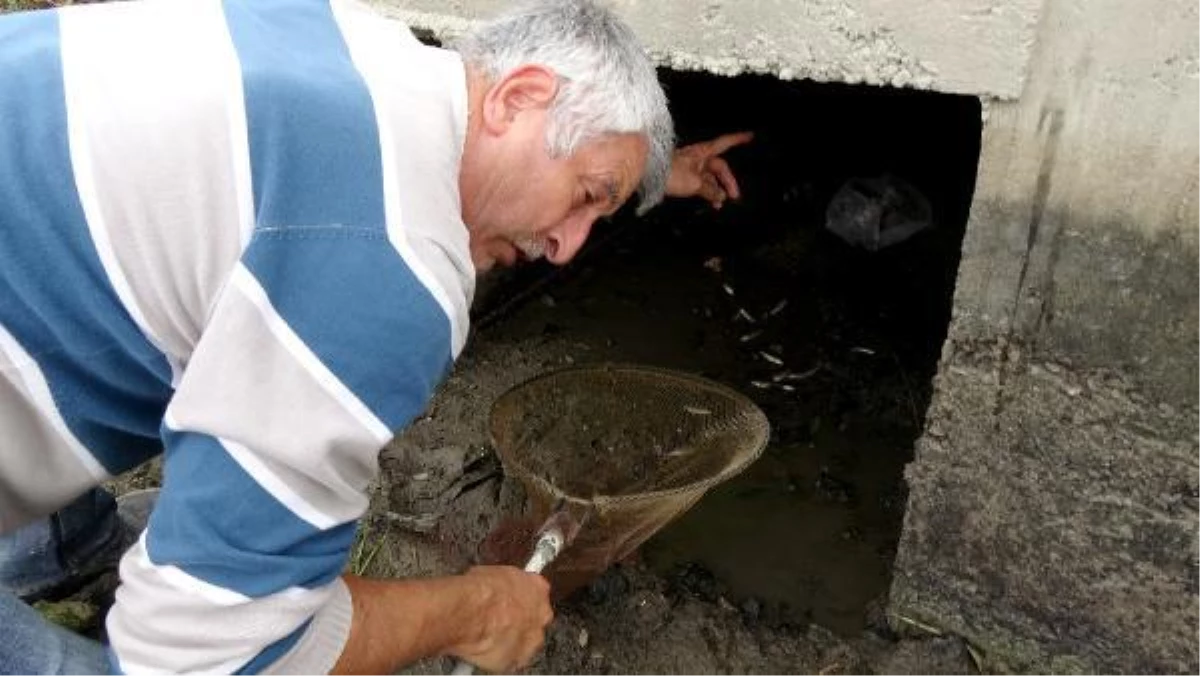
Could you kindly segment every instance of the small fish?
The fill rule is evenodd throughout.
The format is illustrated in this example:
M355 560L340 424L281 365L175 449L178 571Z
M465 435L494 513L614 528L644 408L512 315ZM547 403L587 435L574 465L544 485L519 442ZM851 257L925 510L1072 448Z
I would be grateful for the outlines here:
M712 412L708 409L703 408L699 407L689 406L684 406L684 411L690 414L695 415L711 415Z
M765 389L770 388L771 384L767 382L754 380L756 381L751 381L751 386L761 389Z
M760 336L764 332L761 330L757 330L752 332L745 334L739 337L739 342L744 343L749 342Z
M743 308L739 308L735 315L734 319L742 318L751 323L756 323L756 319L749 313Z
M728 284L722 284L723 289L729 296L733 297L735 294L734 289Z
M875 351L869 348L863 347L851 347L851 352L859 353L869 355L874 355Z
M687 455L693 452L693 449L689 448L682 448L671 451L666 454L666 457L679 457Z
M784 364L783 360L776 356L768 352L764 351L760 351L759 354L763 359L775 365L781 366Z
M788 304L788 299L780 300L773 308L767 312L767 316L770 317L774 316L783 310Z
M782 372L777 374L772 377L772 380L776 382L805 380L815 374L822 368L818 365L806 371L798 373L794 372Z

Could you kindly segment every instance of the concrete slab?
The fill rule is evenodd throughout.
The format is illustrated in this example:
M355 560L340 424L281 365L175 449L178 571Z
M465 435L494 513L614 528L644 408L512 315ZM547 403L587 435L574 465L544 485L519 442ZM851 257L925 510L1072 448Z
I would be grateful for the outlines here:
M918 2L896 2L889 0L723 0L662 2L647 0L614 0L611 5L632 25L662 65L681 70L702 70L725 75L753 72L793 78L912 87L1001 98L1015 98L1021 91L1043 0L922 0ZM370 0L378 8L446 39L461 33L473 20L496 13L510 4L507 0Z

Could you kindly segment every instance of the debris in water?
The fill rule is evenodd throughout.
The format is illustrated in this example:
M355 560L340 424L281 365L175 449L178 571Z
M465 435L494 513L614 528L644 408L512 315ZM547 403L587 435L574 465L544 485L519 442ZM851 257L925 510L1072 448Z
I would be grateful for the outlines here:
M941 636L943 632L938 628L920 621L899 614L895 614L894 617L898 620L934 636Z
M984 659L981 653L969 642L965 642L968 653L971 658L978 673L986 673Z
M710 258L703 263L704 267L718 273L722 272L722 259L715 256Z
M694 415L711 415L712 412L708 409L703 408L699 407L689 406L684 406L684 410L688 413Z
M395 523L400 527L411 531L424 534L432 532L437 526L441 515L433 513L415 514L402 514L390 511L383 513L387 519Z
M582 649L586 649L588 645L589 641L589 634L586 628L580 630L577 642L578 646Z
M890 174L871 178L852 178L837 191L827 206L825 227L849 244L871 251L875 251L896 244L933 225L931 206L927 197L905 180Z

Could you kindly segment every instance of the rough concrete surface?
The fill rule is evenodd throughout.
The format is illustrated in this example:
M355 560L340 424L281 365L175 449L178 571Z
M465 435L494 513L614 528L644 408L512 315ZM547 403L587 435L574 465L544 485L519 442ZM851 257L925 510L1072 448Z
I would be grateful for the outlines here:
M911 496L893 584L892 611L960 634L987 650L992 668L1078 672L1194 673L1197 665L1196 622L1197 417L1195 412L1149 401L1114 372L1078 369L1032 357L999 370L995 358L996 346L952 339L915 464L907 472Z
M907 475L911 494L895 570L889 612L964 635L984 652L990 668L1057 671L1197 672L1197 162L1197 9L1194 2L1167 0L1136 4L1113 1L1051 0L1046 4L1026 87L1019 101L989 105L975 199L964 243L952 322L923 439Z
M816 80L913 87L1010 99L1020 93L1042 0L923 0L919 2L895 2L887 0L835 0L793 1L709 0L705 2L663 2L643 0L614 0L612 4L633 26L662 65L681 70L702 70L724 75L748 72L771 74L784 79L807 78ZM461 33L472 20L491 15L512 3L507 0L370 0L382 9L445 39Z

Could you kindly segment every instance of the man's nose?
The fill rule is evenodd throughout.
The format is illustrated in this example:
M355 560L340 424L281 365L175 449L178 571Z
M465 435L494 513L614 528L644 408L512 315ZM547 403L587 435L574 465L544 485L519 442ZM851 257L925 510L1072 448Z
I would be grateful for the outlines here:
M587 216L569 220L549 232L546 238L546 259L556 265L564 265L572 259L582 247L586 240L595 221L595 217Z

